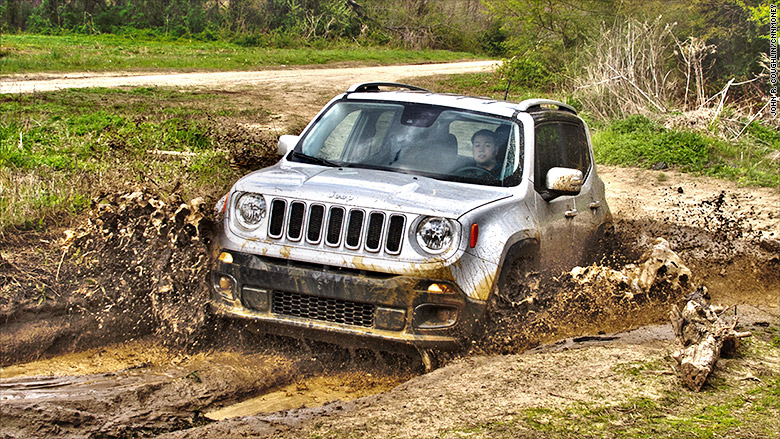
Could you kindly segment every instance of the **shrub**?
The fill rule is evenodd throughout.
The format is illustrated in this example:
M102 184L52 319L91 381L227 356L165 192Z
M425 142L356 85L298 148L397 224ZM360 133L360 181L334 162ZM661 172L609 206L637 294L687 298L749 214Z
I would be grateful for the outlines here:
M498 68L497 73L507 80L527 88L550 89L555 83L555 75L546 67L541 63L527 58L515 57L504 60Z

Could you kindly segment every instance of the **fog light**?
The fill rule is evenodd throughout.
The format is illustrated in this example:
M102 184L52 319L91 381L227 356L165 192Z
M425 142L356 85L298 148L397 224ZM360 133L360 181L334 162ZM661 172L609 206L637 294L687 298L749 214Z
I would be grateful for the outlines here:
M453 308L440 308L436 310L437 321L447 323L454 322L456 315L456 310Z
M415 326L424 329L441 328L451 326L456 323L458 316L458 308L453 306L429 304L423 304L415 308Z
M231 290L233 286L233 282L232 279L226 276L221 276L219 279L219 288L224 291Z
M222 262L228 264L232 264L233 262L233 255L227 252L223 252L219 255L218 259Z
M224 300L229 301L236 301L236 296L235 292L236 284L235 280L230 276L226 275L216 274L213 280L213 287L216 294Z

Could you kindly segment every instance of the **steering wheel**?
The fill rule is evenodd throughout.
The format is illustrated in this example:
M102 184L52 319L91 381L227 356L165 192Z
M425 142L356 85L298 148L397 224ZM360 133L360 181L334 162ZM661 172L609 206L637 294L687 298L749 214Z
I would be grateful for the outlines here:
M497 178L488 170L478 166L466 166L455 171L455 175L463 177L471 177L469 176L478 177L489 177L493 179Z

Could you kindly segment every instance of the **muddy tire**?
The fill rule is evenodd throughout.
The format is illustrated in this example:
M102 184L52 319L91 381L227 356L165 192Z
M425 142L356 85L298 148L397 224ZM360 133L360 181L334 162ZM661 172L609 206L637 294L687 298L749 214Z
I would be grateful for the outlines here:
M508 310L519 312L526 312L534 309L536 304L536 295L540 278L538 256L535 251L524 251L505 263L499 276L498 288L492 296L488 308L489 312Z

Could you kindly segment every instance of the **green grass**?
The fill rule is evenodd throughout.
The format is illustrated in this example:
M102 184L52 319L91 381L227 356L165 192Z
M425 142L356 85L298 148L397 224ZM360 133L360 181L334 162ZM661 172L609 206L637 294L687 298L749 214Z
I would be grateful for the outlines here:
M365 47L334 42L334 47L316 48L307 47L282 49L262 47L247 47L223 41L205 41L143 39L114 35L77 35L57 36L22 34L2 35L0 43L0 75L15 73L136 70L140 71L251 70L284 65L311 65L342 62L357 62L365 64L396 64L447 61L479 58L472 54L439 50L414 51L377 47Z
M597 162L603 164L642 167L646 168L662 163L685 171L737 181L741 184L771 187L780 187L780 162L768 158L780 150L780 135L770 128L753 121L745 135L735 141L725 140L715 136L699 132L665 128L660 123L636 114L625 119L613 121L593 127L592 139Z
M236 129L239 123L268 121L262 106L264 96L251 92L226 99L223 94L182 92L147 88L127 89L79 89L30 95L0 95L0 231L11 227L34 228L61 221L89 206L92 198L102 192L111 193L147 185L163 194L177 190L189 197L223 191L240 175L228 165L228 150L255 140ZM151 155L150 150L176 151L186 153L180 156Z
M630 438L777 438L780 412L780 374L767 366L757 367L763 357L776 348L764 340L751 340L736 359L720 361L708 384L699 394L684 390L676 379L644 372L660 371L669 367L658 359L641 364L617 365L616 372L645 383L649 386L662 389L658 397L633 397L610 404L605 404L594 401L590 403L576 403L564 408L533 407L509 418L456 428L442 433L438 437L510 438L525 437L562 438L579 437ZM739 378L747 372L756 373L760 381L747 381Z

